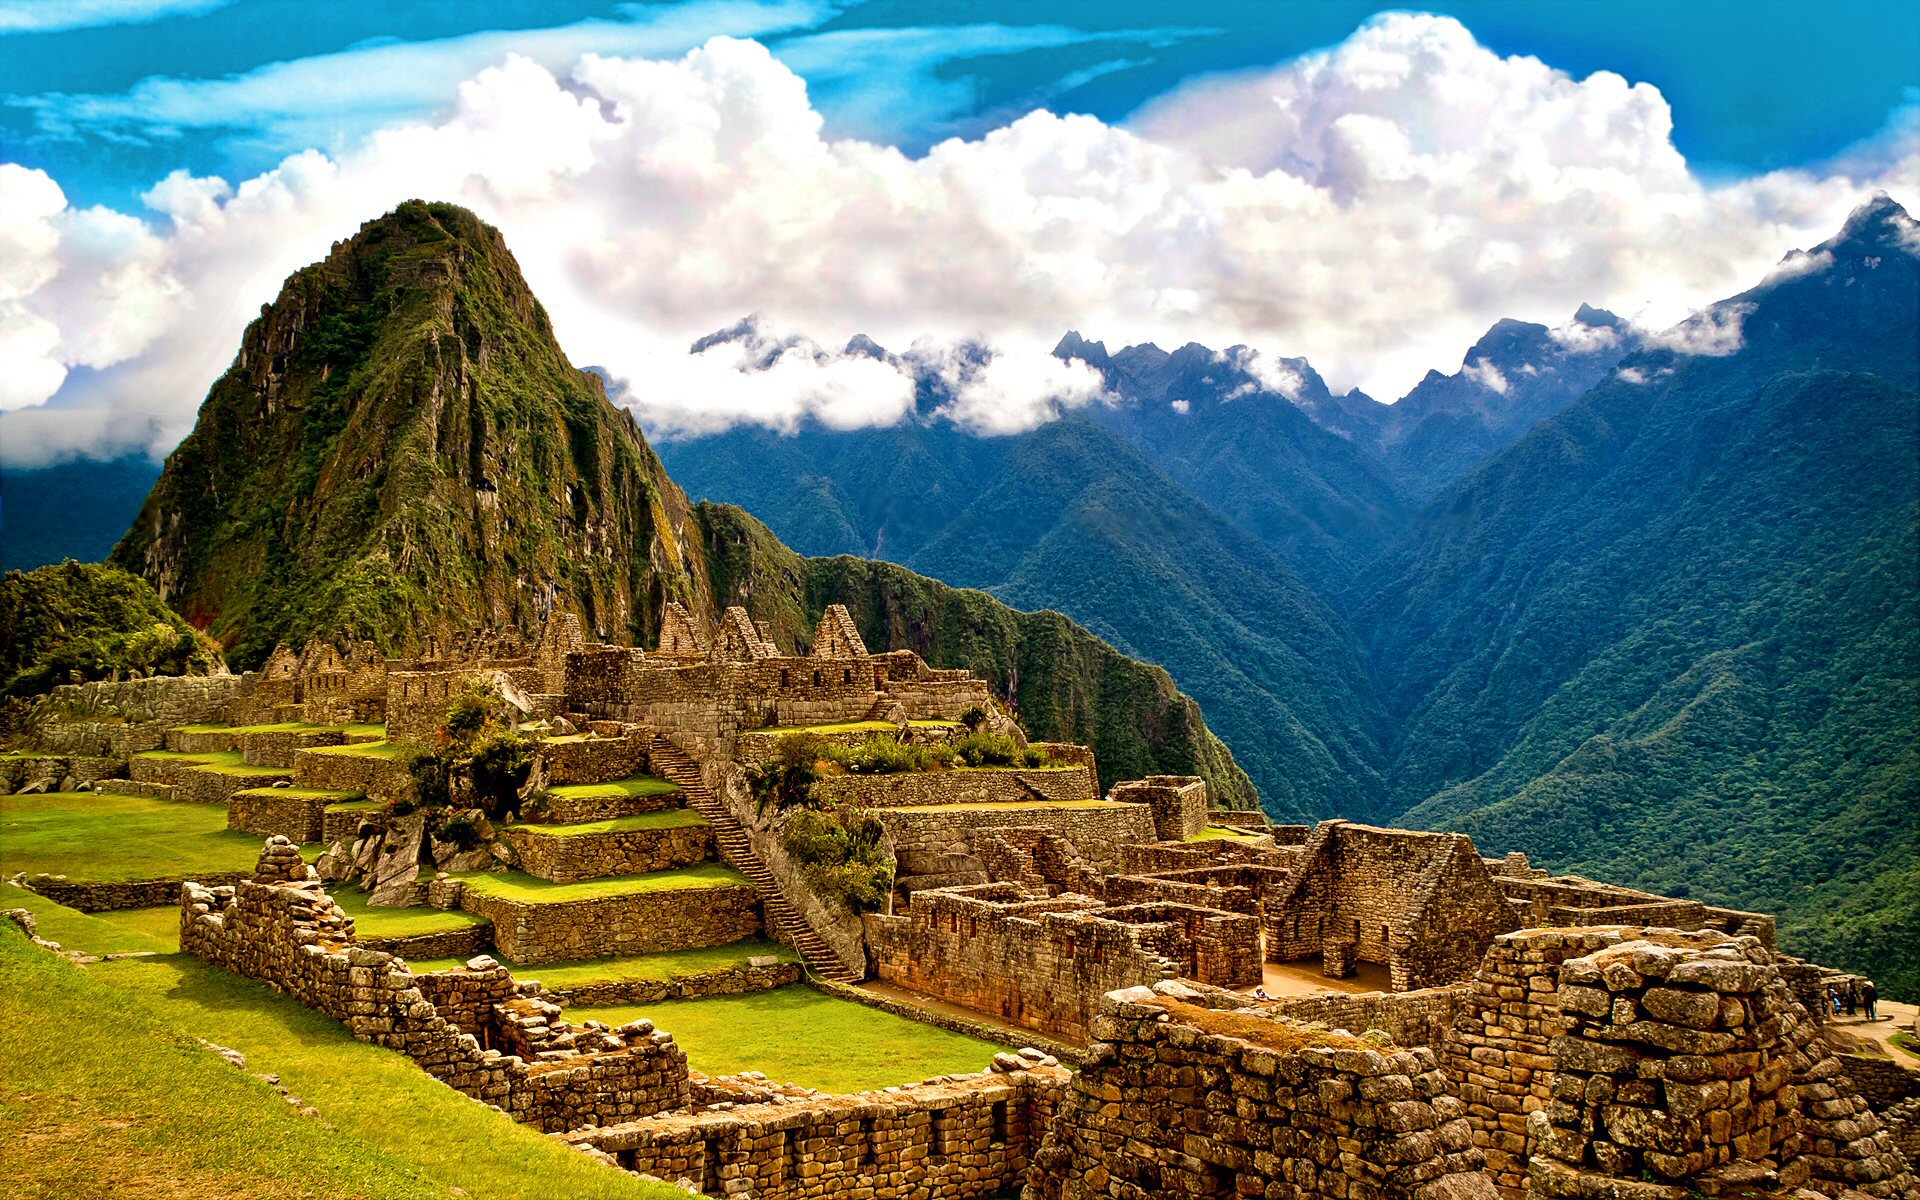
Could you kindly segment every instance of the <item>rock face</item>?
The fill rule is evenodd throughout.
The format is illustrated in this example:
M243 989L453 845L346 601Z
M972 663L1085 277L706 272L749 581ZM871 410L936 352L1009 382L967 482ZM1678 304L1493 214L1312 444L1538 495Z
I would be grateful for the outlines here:
M570 366L500 233L457 206L409 202L337 246L325 261L295 273L247 331L233 366L211 389L193 433L177 449L112 561L151 580L166 601L228 645L238 666L255 666L278 641L296 644L341 630L396 651L427 634L483 627L528 629L548 610L576 611L589 629L613 640L640 641L657 629L660 606L672 598L703 612L712 605L686 498L669 480L630 416L609 404L597 378Z

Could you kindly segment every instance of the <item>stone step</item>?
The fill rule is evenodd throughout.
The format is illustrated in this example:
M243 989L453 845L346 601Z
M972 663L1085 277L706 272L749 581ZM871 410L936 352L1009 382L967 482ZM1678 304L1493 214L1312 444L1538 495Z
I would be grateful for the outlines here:
M840 982L854 982L860 977L846 968L832 949L787 899L775 878L752 850L751 841L732 812L706 789L697 764L664 737L654 738L649 751L653 770L682 789L688 806L701 813L714 829L716 845L724 861L747 877L761 898L763 920L770 930L784 936L801 955L810 970L823 977Z

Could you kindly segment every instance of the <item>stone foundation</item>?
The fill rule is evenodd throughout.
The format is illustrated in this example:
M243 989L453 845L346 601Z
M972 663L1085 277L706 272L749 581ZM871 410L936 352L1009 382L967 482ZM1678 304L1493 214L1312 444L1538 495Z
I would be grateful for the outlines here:
M603 1006L651 1004L665 1001L745 994L778 988L800 982L805 974L798 962L781 962L771 966L757 967L745 965L683 975L667 980L613 980L549 989L544 994L561 1003L573 1006Z
M837 805L878 808L1017 803L1039 801L1085 801L1100 798L1092 770L1079 766L1040 768L978 768L876 775L839 775L822 778L813 785L813 795L821 801Z
M1008 827L1032 828L1066 838L1087 861L1104 870L1112 870L1124 845L1153 840L1152 814L1145 806L1115 805L1094 807L1011 807L968 809L939 808L885 809L874 810L898 856L972 855L975 837L980 833Z
M264 837L278 835L300 844L326 841L328 805L358 800L358 793L332 792L314 795L304 789L263 787L235 791L228 800L228 827Z

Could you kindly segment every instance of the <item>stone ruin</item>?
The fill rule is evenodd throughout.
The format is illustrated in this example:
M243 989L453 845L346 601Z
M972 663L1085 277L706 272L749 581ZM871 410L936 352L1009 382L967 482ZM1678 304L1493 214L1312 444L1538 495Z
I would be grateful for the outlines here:
M1101 790L1091 750L1048 745L1048 766L828 778L816 798L873 814L896 872L882 909L859 915L818 895L783 847L781 814L759 811L747 775L793 726L856 724L823 737L937 743L970 708L1015 736L982 681L899 652L870 653L844 608L829 608L806 655L782 654L764 627L733 608L710 626L669 604L655 650L593 645L563 616L535 639L475 636L388 661L366 647L311 645L245 677L87 685L55 695L66 715L40 727L44 753L0 765L23 778L227 804L232 827L335 846L321 861L329 879L359 878L387 901L465 908L492 924L407 945L362 940L286 840L271 842L252 878L31 884L61 902L109 908L181 895L183 948L299 997L449 1082L616 1165L729 1195L764 1197L989 1197L1024 1182L1033 1200L1108 1196L1619 1200L1914 1195L1910 1156L1920 1141L1920 1088L1828 1051L1820 996L1842 974L1777 953L1771 918L1534 869L1522 853L1484 859L1467 837L1327 821L1311 828L1210 811L1201 780L1159 775ZM947 1005L908 1013L1002 1040L1015 1028L1086 1063L1072 1078L1040 1051L1001 1057L994 1070L845 1098L690 1071L670 1037L642 1023L616 1030L566 1024L562 996L519 980L484 953L543 963L723 943L760 933L795 946L815 987L868 978ZM386 719L389 736L429 735L456 690L487 679L539 741L534 820L500 826L476 849L439 845L425 826L378 807L406 786L394 762L355 751L340 722ZM731 886L533 903L433 872L514 867L558 885L718 861L745 877ZM1269 969L1302 967L1376 989L1255 999ZM561 827L677 807L699 821L555 838ZM718 992L792 982L802 969L785 964L699 984ZM467 970L414 975L405 956L474 956ZM201 772L182 756L237 749L247 766ZM672 788L637 795L595 786L649 773ZM206 729L283 721L333 723L321 729ZM650 1002L660 990L597 1000Z

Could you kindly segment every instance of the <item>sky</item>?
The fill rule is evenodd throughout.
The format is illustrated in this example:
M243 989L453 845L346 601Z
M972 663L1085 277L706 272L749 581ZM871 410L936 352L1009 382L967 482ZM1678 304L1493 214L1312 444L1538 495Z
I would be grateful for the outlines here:
M862 426L901 420L912 408L912 382L898 367L837 349L860 332L952 375L951 420L986 434L1014 431L1101 396L1098 377L1046 353L1066 329L1119 343L1248 345L1257 356L1306 356L1329 382L1391 401L1431 369L1452 371L1477 335L1502 316L1559 324L1588 301L1655 329L1755 282L1790 251L1820 242L1875 191L1920 200L1920 5L1865 2L1465 2L1394 11L1354 3L834 3L829 0L698 0L669 4L507 0L299 3L294 0L0 0L0 464L169 450L281 279L410 196L462 202L502 228L574 361L603 368L655 437L707 432L737 424ZM778 356L688 346L752 313Z

